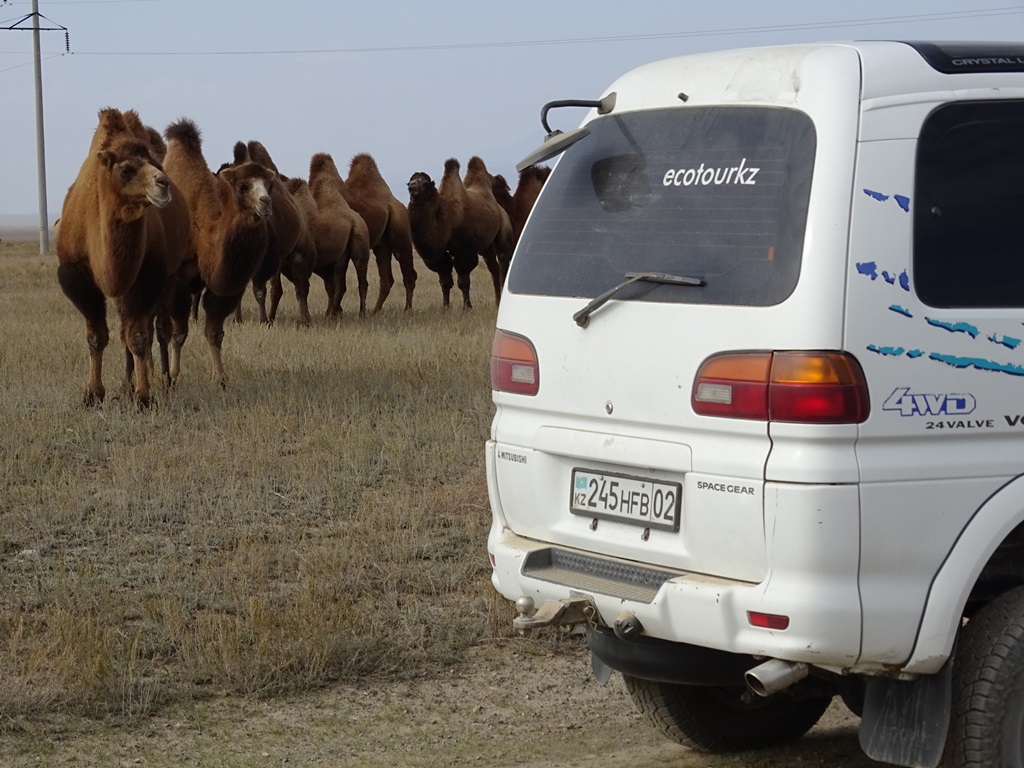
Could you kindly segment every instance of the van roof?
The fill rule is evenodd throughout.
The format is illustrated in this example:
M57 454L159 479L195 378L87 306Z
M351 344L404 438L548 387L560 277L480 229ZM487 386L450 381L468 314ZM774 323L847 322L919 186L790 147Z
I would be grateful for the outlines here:
M872 40L779 45L693 54L651 62L626 73L611 84L605 93L617 92L616 111L678 106L681 100L689 105L733 103L794 105L814 91L858 92L861 99L883 98L896 95L997 87L1024 89L1024 44L1015 42L973 42Z

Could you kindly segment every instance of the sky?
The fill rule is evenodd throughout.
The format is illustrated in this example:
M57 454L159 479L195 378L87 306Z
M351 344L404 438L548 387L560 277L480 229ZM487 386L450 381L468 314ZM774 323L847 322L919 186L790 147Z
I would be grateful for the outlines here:
M40 26L41 49L47 212L52 222L84 158L102 107L136 108L145 123L162 131L181 116L191 118L201 130L205 158L213 169L230 160L235 141L261 140L284 175L305 177L313 153L329 152L345 175L352 155L369 151L398 200L408 203L407 180L419 170L439 180L445 159L455 157L465 165L473 154L515 184L515 164L544 138L539 111L551 99L595 99L621 74L648 61L703 51L785 43L859 39L1024 40L1024 0L863 0L845 4L808 0L719 0L700 3L681 0L565 0L497 2L458 0L426 2L311 0L39 0ZM37 226L39 194L32 34L31 1L0 0L0 223L14 216ZM585 111L569 108L549 114L550 127L566 130L577 126Z

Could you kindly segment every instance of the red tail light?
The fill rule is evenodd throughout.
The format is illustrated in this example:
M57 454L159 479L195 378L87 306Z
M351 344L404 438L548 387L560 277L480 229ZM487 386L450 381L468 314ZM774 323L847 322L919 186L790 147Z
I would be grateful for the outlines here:
M498 329L495 334L492 345L491 358L491 384L493 390L533 396L539 392L539 365L535 348L527 338Z
M840 352L787 351L726 353L708 358L698 371L692 393L691 402L696 414L731 418L809 423L861 423L869 415L869 396L863 372L855 357Z

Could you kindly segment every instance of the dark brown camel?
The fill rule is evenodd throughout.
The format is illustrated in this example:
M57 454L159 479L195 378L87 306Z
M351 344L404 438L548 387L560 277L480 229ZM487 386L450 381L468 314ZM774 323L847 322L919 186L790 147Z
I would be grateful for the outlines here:
M509 186L505 178L500 174L493 177L494 181L493 191L496 199L509 216L513 230L513 241L517 244L526 221L539 194L551 171L549 166L531 166L520 172L517 187L514 194L510 192Z
M453 268L456 274L466 310L472 308L470 296L470 275L482 256L491 275L497 301L501 290L499 260L511 254L511 225L506 214L494 199L492 179L481 159L475 156L469 161L465 182L459 176L460 166L456 158L447 159L439 188L423 171L413 174L408 185L410 194L409 212L414 245L425 265L438 274L444 305L449 307Z
M324 264L324 269L329 269L328 264L336 264L334 271L336 283L333 299L329 290L328 317L341 314L341 301L347 289L347 273L350 262L354 267L357 278L359 298L359 317L365 316L366 297L368 288L367 273L370 249L370 236L364 219L350 204L345 196L345 184L331 155L326 153L315 153L310 160L309 179L309 188L320 212L313 230L318 257Z
M354 156L350 163L349 174L342 189L344 195L349 204L364 220L368 229L370 245L377 263L379 278L378 298L372 311L375 314L380 311L395 282L392 267L392 257L398 261L406 293L405 310L411 310L416 278L408 213L405 207L393 194L381 175L375 161L369 154L361 153Z
M272 284L271 292L281 290L280 277L282 266L285 260L293 257L305 224L302 214L288 190L286 184L287 179L280 174L268 151L259 141L252 140L245 144L238 142L235 146L232 167L248 161L256 162L270 170L275 175L269 189L274 212L268 220L268 248L263 260L252 279L252 291L258 307L259 321L264 324L271 324L276 317L276 311L280 298L279 291L276 302L271 295L271 312L267 311L267 282ZM236 310L236 320L242 320L241 305ZM299 254L297 258L312 258L312 253ZM308 239L303 242L304 248L309 243Z
M198 275L203 284L204 332L211 350L214 379L223 385L227 382L221 355L225 319L231 315L260 264L267 250L269 238L267 221L274 211L269 190L275 175L263 166L250 161L222 170L218 176L211 172L203 154L199 131L193 120L181 119L166 129L167 151L164 165L167 175L182 189L191 210L190 246L197 259Z
M90 361L85 403L100 403L106 394L102 379L102 356L110 338L106 318L106 298L115 299L120 314L122 343L132 356L135 379L134 399L141 405L149 404L153 329L158 304L164 294L168 275L176 271L186 257L186 240L178 229L187 224L189 216L185 201L153 156L148 142L139 139L126 122L124 112L106 108L99 113L99 123L88 154L66 196L55 238L58 260L58 281L63 291L85 318Z

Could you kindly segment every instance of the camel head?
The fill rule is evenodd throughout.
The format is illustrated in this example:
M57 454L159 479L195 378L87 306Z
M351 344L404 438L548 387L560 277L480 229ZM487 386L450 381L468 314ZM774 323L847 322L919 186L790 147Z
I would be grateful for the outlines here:
M106 182L123 206L144 206L147 202L159 208L165 207L171 200L170 183L156 159L151 155L149 144L126 134L106 143L97 153L96 157Z
M437 195L436 184L425 172L416 172L411 177L408 183L408 188L411 199L416 200L423 200Z
M502 174L497 174L492 177L493 190L496 197L500 194L510 194L511 190L509 184Z
M270 195L270 186L274 175L272 171L254 162L248 161L241 164L222 168L218 176L231 187L236 208L251 221L258 221L271 217L273 210Z

